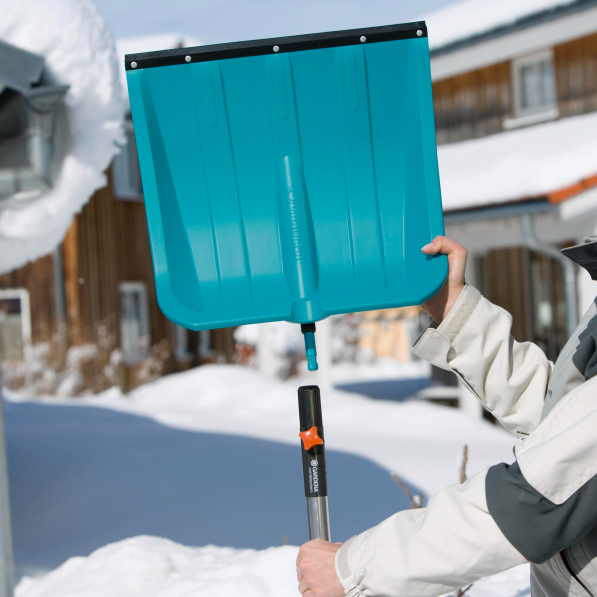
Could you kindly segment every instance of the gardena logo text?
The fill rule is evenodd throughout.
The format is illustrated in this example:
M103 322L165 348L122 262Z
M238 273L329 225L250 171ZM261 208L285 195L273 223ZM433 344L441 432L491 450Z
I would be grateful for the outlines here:
M304 231L303 218L301 212L301 204L303 200L301 193L292 187L288 187L287 193L290 211L290 219L294 250L297 261L308 258L308 251Z
M310 462L311 466L309 469L309 487L310 493L318 493L319 489L318 470L318 462L315 458Z

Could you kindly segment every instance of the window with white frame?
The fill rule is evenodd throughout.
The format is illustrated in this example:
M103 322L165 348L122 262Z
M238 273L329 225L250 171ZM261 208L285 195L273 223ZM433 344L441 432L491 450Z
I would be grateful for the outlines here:
M28 360L31 341L31 317L29 293L26 289L19 288L15 289L0 289L0 351L1 359L6 362Z
M114 157L112 170L113 184L113 188L115 196L122 199L139 201L143 199L141 178L136 144L135 139L132 122L131 120L127 120L125 124L125 133L126 143L121 148L121 152Z
M123 359L126 364L131 364L148 357L151 342L149 324L149 315L147 291L145 283L141 282L124 282L119 284L120 304L120 324L121 346L123 354Z
M516 118L522 119L527 118L540 120L558 117L554 66L553 62L553 54L551 49L534 54L515 59L512 64L515 111Z

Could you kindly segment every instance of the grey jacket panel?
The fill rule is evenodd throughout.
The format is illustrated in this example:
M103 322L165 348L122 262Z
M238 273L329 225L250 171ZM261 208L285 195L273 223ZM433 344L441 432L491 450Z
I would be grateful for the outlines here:
M550 380L541 416L541 421L550 413L553 408L565 395L584 382L594 376L597 371L597 305L595 301L582 318L575 332L563 348L554 366L553 374Z
M589 272L593 280L597 280L597 237L586 237L583 244L560 250L565 255Z
M586 536L597 523L597 477L594 477L563 504L557 505L546 498L528 483L521 472L517 462L511 465L501 464L489 469L486 479L486 492L488 509L500 529L512 544L532 563L543 563L571 545Z
M590 309L588 313L593 315L587 323L586 329L582 330L578 337L578 344L575 352L572 358L572 361L577 370L582 374L585 380L592 378L597 372L597 314L592 314L595 309L595 303L593 303L593 309Z

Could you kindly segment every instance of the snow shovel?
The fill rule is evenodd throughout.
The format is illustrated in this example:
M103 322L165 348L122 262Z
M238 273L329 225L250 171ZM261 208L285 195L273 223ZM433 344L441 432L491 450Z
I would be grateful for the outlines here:
M420 304L441 288L447 274L446 256L425 257L419 249L444 231L437 161L427 30L424 21L407 24L126 55L125 64L143 186L159 305L168 318L185 328L199 330L281 320L302 324L311 370L317 369L314 322L335 314Z

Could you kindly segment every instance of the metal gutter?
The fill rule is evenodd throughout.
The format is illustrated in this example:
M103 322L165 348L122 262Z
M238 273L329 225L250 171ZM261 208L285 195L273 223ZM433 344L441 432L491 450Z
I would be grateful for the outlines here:
M6 445L6 439L4 417L4 401L2 395L2 390L3 384L1 370L0 368L0 597L12 597L14 589L14 563L12 545L9 493L8 471Z
M503 205L495 205L487 207L448 212L444 213L444 223L447 225L458 224L490 219L501 218L518 217L523 214L550 213L557 214L559 210L558 206L552 204L546 199L541 199Z

